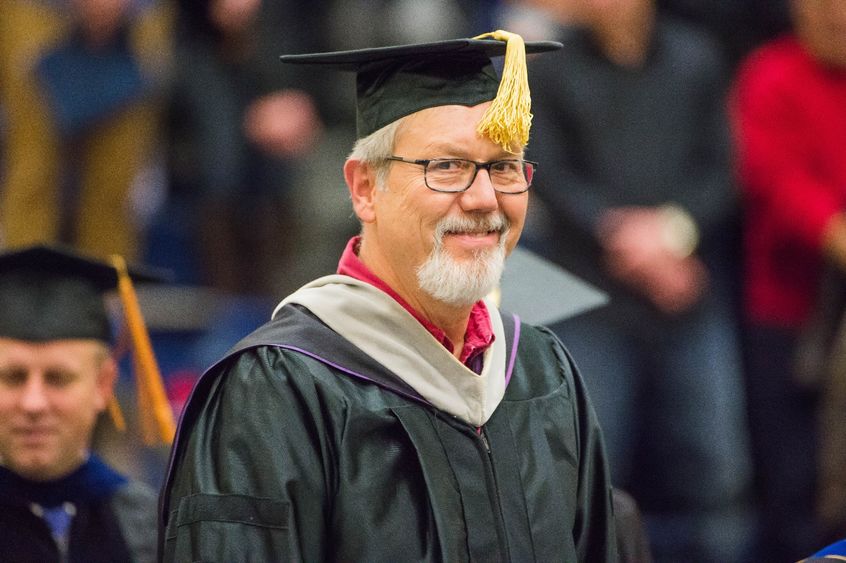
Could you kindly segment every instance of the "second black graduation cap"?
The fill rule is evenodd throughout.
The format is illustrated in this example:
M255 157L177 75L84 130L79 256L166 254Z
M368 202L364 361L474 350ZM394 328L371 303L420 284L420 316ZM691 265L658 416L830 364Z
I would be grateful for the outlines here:
M21 340L42 341L65 339L96 339L107 343L111 341L112 330L102 294L118 288L118 272L113 264L77 252L63 246L36 245L0 254L0 336ZM153 282L164 281L161 273L148 269L130 268L128 273L137 282Z
M552 325L607 305L610 300L608 294L539 255L518 245L507 259L499 290L499 304L505 310L519 314L522 320L530 324L539 325Z
M558 42L542 41L524 43L517 35L501 31L477 37L418 44L370 48L357 50L322 53L283 55L280 59L286 63L319 65L335 69L355 72L357 85L357 131L359 139L398 119L422 109L444 105L460 105L471 106L515 93L520 97L528 98L528 84L506 83L509 78L522 75L525 79L525 54L556 50L563 46ZM505 55L506 59L501 79L494 68L491 59ZM530 118L528 106L514 109L513 113L525 113ZM509 64L509 57L515 61Z

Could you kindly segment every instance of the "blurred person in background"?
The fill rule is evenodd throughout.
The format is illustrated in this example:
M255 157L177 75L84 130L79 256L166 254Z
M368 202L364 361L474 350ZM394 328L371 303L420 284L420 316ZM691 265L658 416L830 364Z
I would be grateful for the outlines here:
M165 5L155 0L72 0L64 3L38 0L0 0L0 104L5 112L5 139L0 176L0 226L6 246L15 247L38 242L64 242L99 256L115 253L133 258L138 253L140 229L133 211L131 194L137 180L152 161L159 122L160 96L167 70L169 20Z
M301 227L296 198L291 197L299 169L320 138L323 127L314 94L319 89L310 72L283 67L277 58L281 52L322 51L322 31L326 24L321 6L300 0L178 0L176 63L170 110L171 178L175 195L188 201L202 282L227 293L253 295L279 295L296 266L292 252L299 239Z
M786 31L790 26L789 0L657 0L657 5L660 10L684 20L713 34L719 41L730 64L734 68L746 54L762 43Z
M155 562L155 536L157 496L152 488L117 472L92 451L95 430L100 414L113 404L113 389L118 373L117 359L112 351L112 334L103 294L125 281L113 265L57 247L35 246L0 254L0 530L0 558L9 563L86 561L91 562ZM172 433L172 418L165 421Z
M629 490L638 501L648 524L655 561L741 562L749 546L752 524L747 498L750 480L748 441L736 318L730 297L731 254L723 233L736 212L731 176L729 130L724 107L727 70L712 38L675 20L657 15L653 0L585 0L560 2L543 0L539 3L559 22L563 51L537 60L530 72L536 120L528 153L547 167L536 183L547 221L535 237L539 252L610 294L611 304L552 327L577 357L606 433L614 485Z
M809 350L802 346L820 302L821 274L827 267L842 273L846 268L846 120L846 0L796 0L791 3L794 32L761 47L744 61L733 90L733 113L739 148L739 175L744 190L745 226L744 308L748 358L748 396L764 526L764 545L770 549L760 555L764 561L793 561L809 553L822 541L819 521L814 508L817 462L827 463L819 455L817 421L819 382L802 368ZM822 506L831 528L833 516L838 518L842 537L846 491L821 490ZM838 469L842 479L843 463Z

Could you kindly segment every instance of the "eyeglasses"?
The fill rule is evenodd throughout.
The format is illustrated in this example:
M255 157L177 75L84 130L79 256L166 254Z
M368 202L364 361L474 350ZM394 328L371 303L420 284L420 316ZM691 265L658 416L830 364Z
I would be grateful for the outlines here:
M401 162L423 166L425 183L428 188L434 191L448 193L458 193L466 191L473 183L480 168L488 172L492 186L498 192L508 194L518 194L527 191L531 185L533 176L538 164L534 162L520 159L507 159L484 162L477 162L472 160L447 158L412 160L397 156L390 156L386 160Z

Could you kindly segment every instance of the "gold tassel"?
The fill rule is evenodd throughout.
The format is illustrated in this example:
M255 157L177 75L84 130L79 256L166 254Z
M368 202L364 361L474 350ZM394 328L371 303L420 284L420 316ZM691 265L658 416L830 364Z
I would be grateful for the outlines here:
M525 48L525 44L521 36L507 31L499 30L474 37L474 39L490 38L506 42L506 51L500 84L495 98L477 127L478 132L504 148L508 152L515 153L528 143L532 117Z
M118 290L123 307L127 326L133 345L133 362L136 374L139 414L144 442L148 445L154 445L160 441L166 444L171 444L175 433L175 424L172 410L167 399L159 370L133 285L123 258L115 255L110 258L118 274Z
M139 415L140 432L144 443L148 445L153 445L157 443L157 430L155 418L154 402L152 399L152 393L148 382L149 376L139 376L136 378L137 382L137 407ZM133 369L136 374L143 374L145 369L140 360L139 356L136 352L133 356ZM163 437L162 441L168 440Z
M126 432L126 423L120 405L115 396L112 396L109 402L108 407L109 416L112 420L115 427L119 432Z

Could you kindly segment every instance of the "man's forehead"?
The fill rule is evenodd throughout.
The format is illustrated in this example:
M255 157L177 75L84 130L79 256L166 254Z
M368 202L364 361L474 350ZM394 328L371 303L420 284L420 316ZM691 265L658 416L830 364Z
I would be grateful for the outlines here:
M0 366L12 362L30 362L42 364L59 362L68 364L91 359L97 359L109 353L106 345L94 339L64 339L45 341L32 341L0 337Z
M473 106L453 104L438 105L431 107L421 109L399 119L400 123L398 130L400 131L412 125L427 125L434 127L434 121L447 120L456 114L469 113L478 108L487 108L491 102L484 102Z
M485 102L476 106L446 105L423 109L402 119L397 129L395 145L414 144L414 148L442 153L458 157L472 157L469 145L488 146L490 154L500 154L504 157L522 153L522 147L515 153L508 152L478 131L477 126L491 102ZM463 119L467 119L466 126L459 126Z

